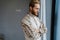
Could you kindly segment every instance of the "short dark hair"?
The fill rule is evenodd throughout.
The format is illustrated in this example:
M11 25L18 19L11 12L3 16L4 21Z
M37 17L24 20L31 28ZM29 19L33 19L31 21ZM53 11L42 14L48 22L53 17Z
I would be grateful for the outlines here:
M29 7L32 6L30 7L34 7L36 3L37 4L41 4L38 2L30 2Z

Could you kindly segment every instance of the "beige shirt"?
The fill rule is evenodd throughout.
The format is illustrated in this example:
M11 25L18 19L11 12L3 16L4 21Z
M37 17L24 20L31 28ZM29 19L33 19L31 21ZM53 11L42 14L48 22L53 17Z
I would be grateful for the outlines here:
M41 20L39 20L39 18L34 15L30 13L28 14L23 18L21 22L23 31L24 32L25 40L41 40L41 36L45 33L46 33L46 28L43 24ZM40 32L37 32L34 30L39 29Z

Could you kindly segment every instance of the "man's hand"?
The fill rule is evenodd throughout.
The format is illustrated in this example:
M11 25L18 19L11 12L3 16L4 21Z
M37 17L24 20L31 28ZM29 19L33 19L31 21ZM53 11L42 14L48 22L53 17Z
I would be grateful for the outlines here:
M47 33L47 29L44 25L43 23L40 28L40 32L43 33Z

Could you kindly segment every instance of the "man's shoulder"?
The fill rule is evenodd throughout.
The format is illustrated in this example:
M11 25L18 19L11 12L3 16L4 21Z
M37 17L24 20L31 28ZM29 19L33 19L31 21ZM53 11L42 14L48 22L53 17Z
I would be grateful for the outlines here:
M22 20L25 19L29 19L30 18L29 14L28 14L24 16Z
M26 15L22 18L21 22L29 22L30 21L30 17L28 13L27 15Z

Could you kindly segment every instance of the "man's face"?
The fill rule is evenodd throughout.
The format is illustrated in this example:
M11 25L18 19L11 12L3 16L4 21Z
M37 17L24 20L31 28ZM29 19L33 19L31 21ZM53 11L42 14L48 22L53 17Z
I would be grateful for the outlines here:
M35 5L32 9L32 14L35 14L33 15L38 16L39 11L40 7L40 5L39 4L35 4Z

